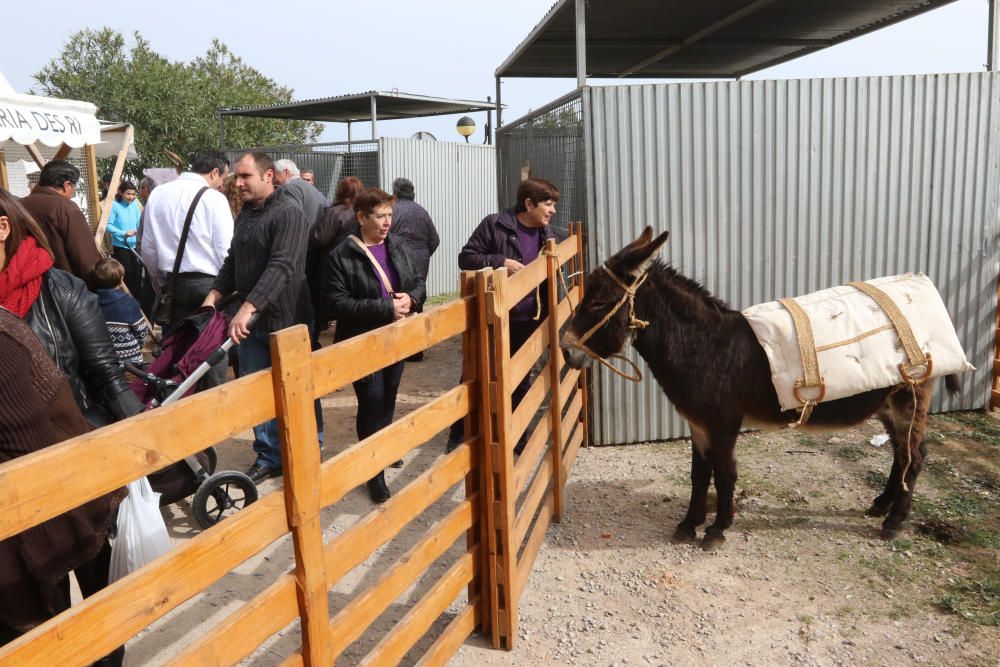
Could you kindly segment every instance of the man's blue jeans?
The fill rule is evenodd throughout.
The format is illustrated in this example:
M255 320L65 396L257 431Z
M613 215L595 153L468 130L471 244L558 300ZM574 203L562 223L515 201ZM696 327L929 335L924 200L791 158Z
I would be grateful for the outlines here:
M269 343L269 332L258 330L252 330L249 336L241 342L237 349L241 377L271 367L271 361ZM255 464L268 468L278 468L282 467L277 419L272 419L253 428L255 436L253 448L257 456ZM322 446L324 440L322 414L320 401L316 400L314 404L318 435L319 446Z

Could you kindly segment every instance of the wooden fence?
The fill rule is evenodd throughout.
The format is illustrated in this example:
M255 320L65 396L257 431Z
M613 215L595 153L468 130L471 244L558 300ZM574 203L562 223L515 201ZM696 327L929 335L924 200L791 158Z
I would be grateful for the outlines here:
M579 225L564 243L549 242L544 255L511 278L502 269L463 274L460 300L312 353L306 328L299 325L271 336L273 368L0 465L0 540L8 537L276 416L280 425L285 486L0 649L0 665L84 665L100 658L214 583L236 566L291 533L295 566L171 660L170 665L231 665L245 658L275 634L299 619L303 645L284 665L329 665L464 535L465 549L365 657L361 664L394 664L409 653L446 611L452 617L442 631L426 640L418 665L444 664L474 631L489 635L493 648L512 648L517 636L517 607L550 522L561 518L565 480L587 432L585 382L580 372L563 367L558 331L583 293L579 278L560 302L559 270L580 271L582 251ZM312 401L384 367L460 334L463 338L463 383L321 464ZM324 543L319 512L459 419L465 419L467 440L348 529ZM330 589L464 480L465 497L420 536L402 557L340 608L330 608ZM544 287L549 316L513 358L509 351L509 309L527 294ZM511 391L548 352L546 363L517 409L512 410ZM530 428L526 449L515 459L512 445ZM532 424L547 396L549 408Z

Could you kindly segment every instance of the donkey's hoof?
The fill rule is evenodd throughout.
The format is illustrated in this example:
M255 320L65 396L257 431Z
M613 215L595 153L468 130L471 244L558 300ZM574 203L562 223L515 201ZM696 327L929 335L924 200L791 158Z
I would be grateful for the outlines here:
M718 532L706 531L706 532L702 541L702 548L706 551L712 551L722 546L726 538L722 532Z
M671 539L675 543L691 543L696 542L697 538L695 528L681 524L676 527Z
M874 501L871 506L865 511L865 516L872 517L882 517L887 515L891 507L891 505L884 506Z
M901 529L897 528L883 526L880 530L879 535L880 539L887 541L891 541L896 539L899 535Z

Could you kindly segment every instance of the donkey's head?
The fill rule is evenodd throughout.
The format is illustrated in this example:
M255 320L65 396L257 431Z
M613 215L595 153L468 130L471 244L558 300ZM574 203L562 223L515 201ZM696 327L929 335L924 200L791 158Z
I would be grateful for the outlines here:
M561 341L564 358L570 367L582 368L590 364L594 356L605 358L620 352L631 340L638 325L631 300L642 284L647 270L670 233L665 232L654 238L652 227L647 226L640 236L592 272L586 279L586 291Z

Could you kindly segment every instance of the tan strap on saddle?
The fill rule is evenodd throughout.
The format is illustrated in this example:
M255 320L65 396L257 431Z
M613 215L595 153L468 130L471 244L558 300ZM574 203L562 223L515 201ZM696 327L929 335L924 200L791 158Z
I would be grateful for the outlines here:
M370 251L365 243L357 236L353 234L348 237L361 248L365 253L378 274L383 285L390 297L394 292L393 288L389 279L382 267Z
M864 293L874 300L890 320L901 342L909 362L909 367L901 363L899 367L904 380L908 384L925 381L930 378L932 368L930 356L924 353L917 342L907 319L894 301L883 291L869 283L858 281L847 283ZM920 368L925 369L921 378L913 378L912 371Z
M795 381L794 395L802 404L802 410L800 418L792 427L800 425L808 420L815 405L822 401L826 390L819 369L816 347L809 317L793 298L784 298L778 300L789 312L793 320L803 367L803 377ZM816 390L817 396L810 398L806 398L801 395L801 389Z

